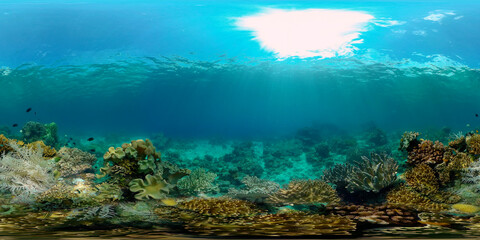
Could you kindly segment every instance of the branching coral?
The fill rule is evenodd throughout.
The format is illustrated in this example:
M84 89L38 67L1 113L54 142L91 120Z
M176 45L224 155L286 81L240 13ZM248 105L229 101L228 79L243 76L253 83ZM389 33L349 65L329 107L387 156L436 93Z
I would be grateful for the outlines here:
M439 190L439 182L435 174L435 171L429 166L425 164L420 164L409 170L405 173L405 178L408 185L417 191L423 194L427 195L435 193Z
M86 171L92 168L92 165L97 159L95 155L79 150L81 149L73 148L63 147L59 150L58 155L60 159L56 164L56 169L62 177L72 176L77 175Z
M201 199L197 198L189 201L184 202L179 205L179 208L194 211L200 214L208 216L231 217L248 216L257 214L261 212L254 204L246 201L241 200L224 198L224 199L217 198Z
M45 191L54 185L55 181L52 169L53 169L53 162L43 159L42 154L43 152L41 148L34 150L30 148L22 148L13 142L9 146L14 150L7 154L3 154L0 161L0 189L9 191L15 195L20 196L21 201L28 201L30 195L34 195Z
M332 169L324 171L323 179L328 182L337 186L337 189L344 188L351 192L365 191L368 192L378 192L393 184L396 180L396 176L398 165L394 159L389 157L385 154L380 155L372 153L370 158L363 156L361 161L356 162L353 164L337 165Z
M443 156L446 150L444 146L441 142L436 141L435 143L429 140L424 140L416 147L409 151L408 156L407 163L414 166L420 164L424 163L425 164L434 165L442 163L444 160Z
M230 188L227 195L232 198L247 200L253 202L264 202L268 197L276 192L280 189L280 185L275 182L258 178L254 176L246 176L242 179L242 183L245 185L245 189L238 189Z
M192 171L190 175L183 178L178 181L177 186L181 193L185 195L195 195L199 193L210 193L218 191L218 186L213 184L213 182L217 176L216 174L211 172L207 172L207 169L199 168Z
M415 191L404 186L401 186L395 189L394 189L388 193L387 198L388 203L396 206L397 205L401 207L405 207L421 211L431 211L436 212L445 210L449 208L448 205L433 202L426 197L419 193Z
M480 134L474 134L466 137L466 139L467 149L470 154L476 155L480 155Z
M281 189L275 193L270 196L266 201L278 204L304 204L321 203L336 204L340 202L340 200L335 190L329 185L326 182L318 180L296 180L289 183L286 187Z

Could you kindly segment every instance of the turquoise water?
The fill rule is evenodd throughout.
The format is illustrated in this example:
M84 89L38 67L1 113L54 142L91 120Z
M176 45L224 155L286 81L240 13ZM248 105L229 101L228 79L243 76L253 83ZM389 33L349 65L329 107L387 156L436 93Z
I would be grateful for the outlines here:
M103 157L109 146L118 147L135 139L151 139L163 159L189 169L204 168L215 173L220 189L211 196L221 196L231 188L240 188L242 178L251 175L285 184L294 179L316 179L335 164L351 162L371 152L387 152L400 164L399 176L406 168L407 154L397 149L404 131L422 132L421 138L441 141L446 145L457 136L476 133L480 126L480 62L478 52L480 12L480 4L475 1L282 1L267 0L255 1L91 1L23 1L3 0L0 5L0 134L27 142L24 125L31 121L47 124L54 121L58 127L58 139L52 144L57 150L64 146L92 153L97 159L91 172L99 173L105 161ZM329 147L330 153L313 161L308 157L319 143Z

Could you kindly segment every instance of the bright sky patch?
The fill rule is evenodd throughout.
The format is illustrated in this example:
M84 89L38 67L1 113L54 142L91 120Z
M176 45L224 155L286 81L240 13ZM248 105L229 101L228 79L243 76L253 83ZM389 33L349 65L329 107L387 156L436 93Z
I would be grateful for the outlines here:
M339 56L350 56L357 49L354 45L364 42L360 37L361 33L367 30L367 25L374 17L366 13L358 11L321 9L293 10L267 9L264 13L237 18L236 24L240 29L245 30L253 31L254 39L260 42L262 48L275 53L279 58L296 57L304 58L309 57L316 57L327 58ZM382 22L381 25L398 25L398 22Z

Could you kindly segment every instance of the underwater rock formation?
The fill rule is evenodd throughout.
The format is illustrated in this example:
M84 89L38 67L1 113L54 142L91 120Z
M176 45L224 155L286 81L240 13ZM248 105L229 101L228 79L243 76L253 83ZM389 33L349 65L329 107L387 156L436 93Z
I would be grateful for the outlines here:
M288 205L292 204L297 205L308 204L321 203L332 204L334 205L339 203L340 199L337 194L335 190L329 185L325 182L320 180L294 180L287 185L270 196L266 201L276 204Z

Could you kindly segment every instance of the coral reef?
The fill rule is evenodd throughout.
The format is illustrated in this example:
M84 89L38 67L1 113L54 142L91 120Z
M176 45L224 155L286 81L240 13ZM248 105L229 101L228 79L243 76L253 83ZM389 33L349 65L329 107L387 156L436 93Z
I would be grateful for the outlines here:
M280 189L280 185L275 182L258 178L254 176L246 176L242 179L242 183L246 186L242 189L229 188L227 196L228 197L256 202L262 203L271 195L275 193Z
M407 163L414 166L420 164L425 164L434 165L442 163L444 160L443 156L446 150L444 146L441 142L436 141L435 143L429 140L425 140L408 152Z
M92 165L97 159L95 155L85 152L79 149L75 148L62 147L58 152L59 159L56 163L56 169L60 174L60 176L64 177L75 176L82 173L86 172L92 169Z
M165 179L158 175L153 176L149 174L145 178L146 182L142 179L135 179L129 182L129 191L136 193L135 198L139 200L148 199L161 199L165 198L168 193L169 193L172 186L167 183Z
M40 148L35 150L31 148L22 148L15 143L10 143L9 145L12 150L6 154L3 154L0 160L0 189L11 192L16 198L18 202L25 202L32 201L31 196L45 191L55 184L55 179L52 171L54 164L52 161L46 160L42 157L44 151Z
M176 165L165 161L160 161L160 154L155 148L150 140L135 140L130 143L125 143L120 147L115 148L111 147L104 155L105 165L100 170L101 174L97 175L97 178L102 178L108 176L107 180L109 183L119 185L122 190L128 190L135 193L135 199L161 199L166 197L166 195L176 188L176 184L181 178L190 174L190 170L180 168Z
M404 207L421 211L437 212L449 209L448 205L440 203L436 203L430 200L426 197L415 191L404 186L400 186L390 191L387 196L387 202L395 206Z
M210 216L231 217L235 217L255 215L261 212L254 204L247 201L241 200L224 198L224 199L219 198L215 198L203 199L196 198L182 203L178 205L179 208L193 211L203 215Z
M195 219L186 224L186 229L192 232L204 235L227 236L241 236L264 237L275 237L314 236L339 236L351 235L352 232L355 231L356 225L353 221L345 217L330 215L329 216L313 214L309 214L302 212L291 212L287 213L260 215L236 219L220 218L206 218Z
M28 143L38 141L43 141L46 145L51 146L56 146L58 140L57 129L57 125L54 123L47 124L43 124L36 122L30 121L25 124L21 130L22 134L23 140Z
M336 165L334 168L324 171L323 179L328 182L337 186L337 189L345 188L347 190L352 193L360 191L371 192L378 192L392 185L396 180L396 176L398 165L394 159L389 157L385 154L381 155L372 153L370 158L363 156L361 161L355 162L354 164Z
M418 132L414 132L410 131L411 132L405 132L402 137L400 141L400 143L399 150L403 150L409 152L414 148L418 146L420 143L417 139L420 134Z
M318 180L296 180L292 181L286 186L270 196L266 201L277 204L294 204L298 205L303 204L324 203L331 204L337 204L340 202L340 198L337 195L336 191L329 185L326 182Z
M211 172L207 172L207 169L199 168L192 171L191 174L183 178L178 181L177 186L181 194L186 195L196 195L200 193L214 193L219 191L218 186L213 184L213 183L217 176L216 174Z
M480 155L480 134L471 134L473 135L468 135L466 138L467 151L471 154L476 155Z
M405 178L408 185L417 191L422 193L426 195L436 193L439 189L440 186L434 170L429 166L425 164L420 164L409 170L405 173Z
M351 204L347 205L327 206L327 212L333 214L338 215L345 216L355 221L369 223L385 225L410 226L418 225L418 218L416 212L401 206L394 206L386 204L380 205L356 205Z

